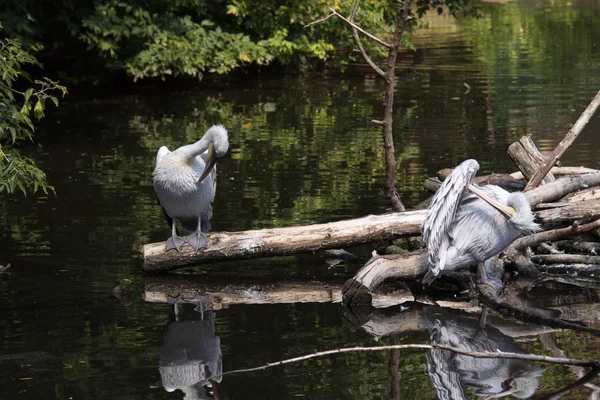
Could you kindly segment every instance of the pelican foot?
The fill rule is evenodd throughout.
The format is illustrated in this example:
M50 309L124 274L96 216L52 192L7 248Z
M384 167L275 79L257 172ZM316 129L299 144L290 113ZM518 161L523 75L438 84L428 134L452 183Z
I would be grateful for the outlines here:
M502 280L501 280L497 278L488 278L488 279L480 281L480 284L485 284L489 286L493 289L496 296L499 296L503 289L503 285Z
M172 236L167 240L166 245L166 250L175 249L179 251L181 247L182 246L186 243L186 239L184 237L176 236Z
M203 249L208 247L208 244L206 236L203 233L199 232L194 232L194 233L188 236L187 239L187 243L196 251L200 250L198 249Z

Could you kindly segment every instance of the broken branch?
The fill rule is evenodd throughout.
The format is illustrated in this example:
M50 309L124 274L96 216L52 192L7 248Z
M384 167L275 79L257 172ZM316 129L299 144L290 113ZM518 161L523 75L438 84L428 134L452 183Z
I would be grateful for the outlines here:
M331 10L332 14L339 18L354 29L355 29L362 33L366 36L383 46L389 49L392 48L393 45L385 42L370 33L366 31L362 28L346 18L340 14L334 9L330 7L330 12Z
M366 51L362 45L362 43L358 34L358 30L354 27L352 27L352 31L354 40L363 58L376 73L384 78L385 74L384 71L375 64L368 55ZM353 23L359 6L360 0L356 0L350 15L349 21Z
M578 136L595 112L600 102L600 90L564 138L550 154L546 158L542 165L537 170L533 175L526 186L525 191L535 188L540 184L542 180L554 165Z

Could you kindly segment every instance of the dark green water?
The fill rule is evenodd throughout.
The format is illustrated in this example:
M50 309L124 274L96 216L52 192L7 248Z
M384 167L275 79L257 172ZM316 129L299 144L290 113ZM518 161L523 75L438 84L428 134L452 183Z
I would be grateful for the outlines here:
M382 195L384 166L381 134L369 121L382 116L382 83L372 75L353 74L342 77L287 78L207 83L187 91L141 89L135 94L96 98L69 97L43 126L34 146L24 149L46 172L58 195L0 198L0 264L11 263L10 274L0 275L0 398L13 399L178 399L182 391L166 392L159 368L162 345L172 325L199 319L199 314L184 306L176 319L171 305L146 302L141 298L147 278L142 275L139 248L145 243L165 240L169 233L153 194L151 178L156 150L164 144L172 148L195 141L213 123L223 123L230 131L230 154L220 161L212 227L216 231L233 231L324 222L385 212L389 207ZM481 20L430 19L431 26L414 37L417 53L404 52L399 62L395 123L399 190L408 208L426 198L422 182L441 168L454 166L466 158L478 158L483 173L515 171L505 148L521 136L529 134L544 153L554 148L600 88L600 4L596 1L483 3ZM254 366L320 350L380 343L363 330L345 324L341 305L329 303L298 303L275 305L236 305L214 312L214 337L220 338L223 371ZM223 399L275 399L301 397L315 399L389 399L393 392L388 366L389 352L341 355L311 360L258 372L223 377L220 387ZM329 268L319 254L202 266L184 271L222 282L313 280L341 284L362 266L364 259ZM425 352L401 352L399 386L404 398L435 398L435 392L425 371ZM600 116L595 116L565 156L563 164L600 168ZM550 367L540 379L543 394L572 378L570 370ZM134 280L131 299L119 302L111 290L125 277ZM402 342L427 342L427 331L401 334ZM523 349L544 350L539 338L533 335ZM365 259L379 243L354 251ZM205 319L202 332L210 332L211 322ZM555 336L566 343L569 336Z

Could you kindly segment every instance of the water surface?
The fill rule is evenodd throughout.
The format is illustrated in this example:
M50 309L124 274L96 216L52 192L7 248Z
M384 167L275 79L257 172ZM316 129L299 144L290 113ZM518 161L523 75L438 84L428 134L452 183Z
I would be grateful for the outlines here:
M11 263L10 274L0 275L0 397L27 399L182 399L182 391L167 392L160 367L171 325L196 320L205 336L219 338L223 371L250 367L319 350L393 342L429 342L428 330L399 333L378 342L368 332L346 323L342 306L332 303L236 305L202 314L182 305L177 316L172 305L143 301L142 294L149 278L142 275L139 249L144 243L165 240L169 233L153 194L151 177L156 151L162 144L172 148L195 141L213 123L223 123L230 131L230 153L218 163L218 191L214 206L213 229L233 231L326 222L389 210L383 195L384 162L380 130L369 121L382 116L383 83L357 66L342 77L270 78L208 82L185 91L141 88L134 93L94 98L70 96L42 126L34 146L23 149L45 170L57 196L2 197L0 208L0 264ZM428 197L421 187L425 178L466 158L478 159L483 173L515 171L505 149L522 135L530 135L544 153L553 149L600 88L600 58L599 3L595 1L523 2L513 3L482 3L481 19L428 18L429 27L414 34L417 52L404 51L399 61L394 127L398 167L398 188L408 208ZM390 398L397 393L389 370L390 352L349 354L317 359L258 372L223 377L220 390L227 399L307 398L316 399ZM320 253L195 267L179 272L196 274L211 282L319 281L339 285L355 273L378 243L352 250L361 258L329 268ZM425 370L427 359L424 351L403 351L399 359L399 390L408 398L432 398L437 395ZM518 344L524 351L549 351L544 345L550 337L572 356L598 357L595 338L569 332L523 337ZM564 157L564 164L600 168L600 117L594 117ZM573 370L550 366L539 378L542 395L574 380ZM124 278L133 279L133 295L122 301L112 296L112 288ZM570 398L586 398L590 389L581 389ZM202 390L188 391L188 398L207 395Z

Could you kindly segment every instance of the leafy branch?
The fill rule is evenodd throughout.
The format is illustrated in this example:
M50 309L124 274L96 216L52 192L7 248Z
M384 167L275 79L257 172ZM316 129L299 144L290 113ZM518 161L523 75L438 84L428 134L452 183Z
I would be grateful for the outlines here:
M48 78L32 79L25 69L26 66L42 67L32 53L40 50L42 46L34 45L25 50L17 39L0 39L0 192L13 193L19 189L25 194L29 192L37 192L40 188L46 193L54 188L46 183L46 174L39 169L31 159L20 155L14 147L23 140L33 140L35 129L33 118L38 120L44 117L47 101L51 101L57 107L59 103L58 97L54 94L59 93L63 98L67 92L67 88ZM17 89L16 85L22 85L23 80L32 85L24 90Z

